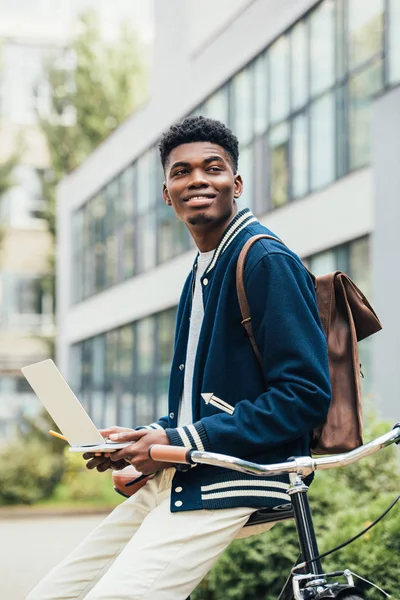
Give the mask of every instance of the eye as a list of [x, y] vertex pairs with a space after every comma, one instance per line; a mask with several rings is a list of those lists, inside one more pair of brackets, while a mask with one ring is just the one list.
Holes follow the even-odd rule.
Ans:
[[183, 169], [180, 169], [173, 174], [173, 176], [178, 176], [183, 174], [187, 172], [187, 169], [181, 168]]
[[215, 172], [220, 172], [221, 170], [221, 168], [217, 166], [213, 166], [209, 167], [208, 171]]

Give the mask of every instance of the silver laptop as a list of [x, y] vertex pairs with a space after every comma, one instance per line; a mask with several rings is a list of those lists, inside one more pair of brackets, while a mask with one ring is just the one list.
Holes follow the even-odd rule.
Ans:
[[80, 452], [91, 451], [111, 451], [125, 447], [130, 444], [113, 442], [104, 439], [52, 360], [48, 359], [22, 368], [21, 371], [44, 406], [70, 445], [70, 451]]

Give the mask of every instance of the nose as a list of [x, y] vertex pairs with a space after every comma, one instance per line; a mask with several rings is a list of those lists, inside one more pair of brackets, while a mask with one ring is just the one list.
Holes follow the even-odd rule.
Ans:
[[191, 172], [190, 180], [188, 185], [189, 189], [199, 189], [209, 187], [209, 183], [205, 173], [203, 169], [193, 169]]

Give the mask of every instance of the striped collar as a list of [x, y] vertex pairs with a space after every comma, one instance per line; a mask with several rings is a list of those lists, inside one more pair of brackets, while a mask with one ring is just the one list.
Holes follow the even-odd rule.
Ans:
[[219, 258], [225, 251], [234, 239], [245, 227], [251, 223], [257, 222], [256, 218], [248, 208], [246, 208], [237, 213], [237, 214], [228, 226], [217, 247], [214, 252], [212, 259], [204, 274], [204, 275], [210, 272], [216, 265]]

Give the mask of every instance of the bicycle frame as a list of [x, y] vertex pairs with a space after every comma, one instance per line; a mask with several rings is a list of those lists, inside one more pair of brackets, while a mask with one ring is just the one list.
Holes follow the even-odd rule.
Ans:
[[[149, 447], [149, 455], [153, 460], [185, 464], [205, 464], [222, 467], [262, 477], [276, 475], [289, 474], [290, 484], [287, 492], [291, 498], [301, 553], [301, 562], [293, 569], [280, 595], [278, 600], [302, 600], [306, 598], [317, 600], [324, 598], [344, 598], [349, 594], [360, 594], [359, 590], [355, 587], [350, 571], [345, 571], [329, 575], [343, 574], [347, 579], [347, 584], [337, 584], [327, 585], [320, 561], [318, 547], [307, 493], [308, 489], [303, 479], [318, 469], [326, 469], [349, 465], [394, 443], [400, 444], [400, 422], [391, 431], [352, 451], [339, 455], [326, 456], [315, 458], [308, 456], [291, 459], [284, 463], [261, 465], [233, 457], [214, 453], [192, 450], [182, 447], [156, 445]], [[308, 573], [303, 571], [307, 565]], [[306, 583], [306, 589], [301, 585]], [[295, 568], [298, 574], [294, 574]]]

